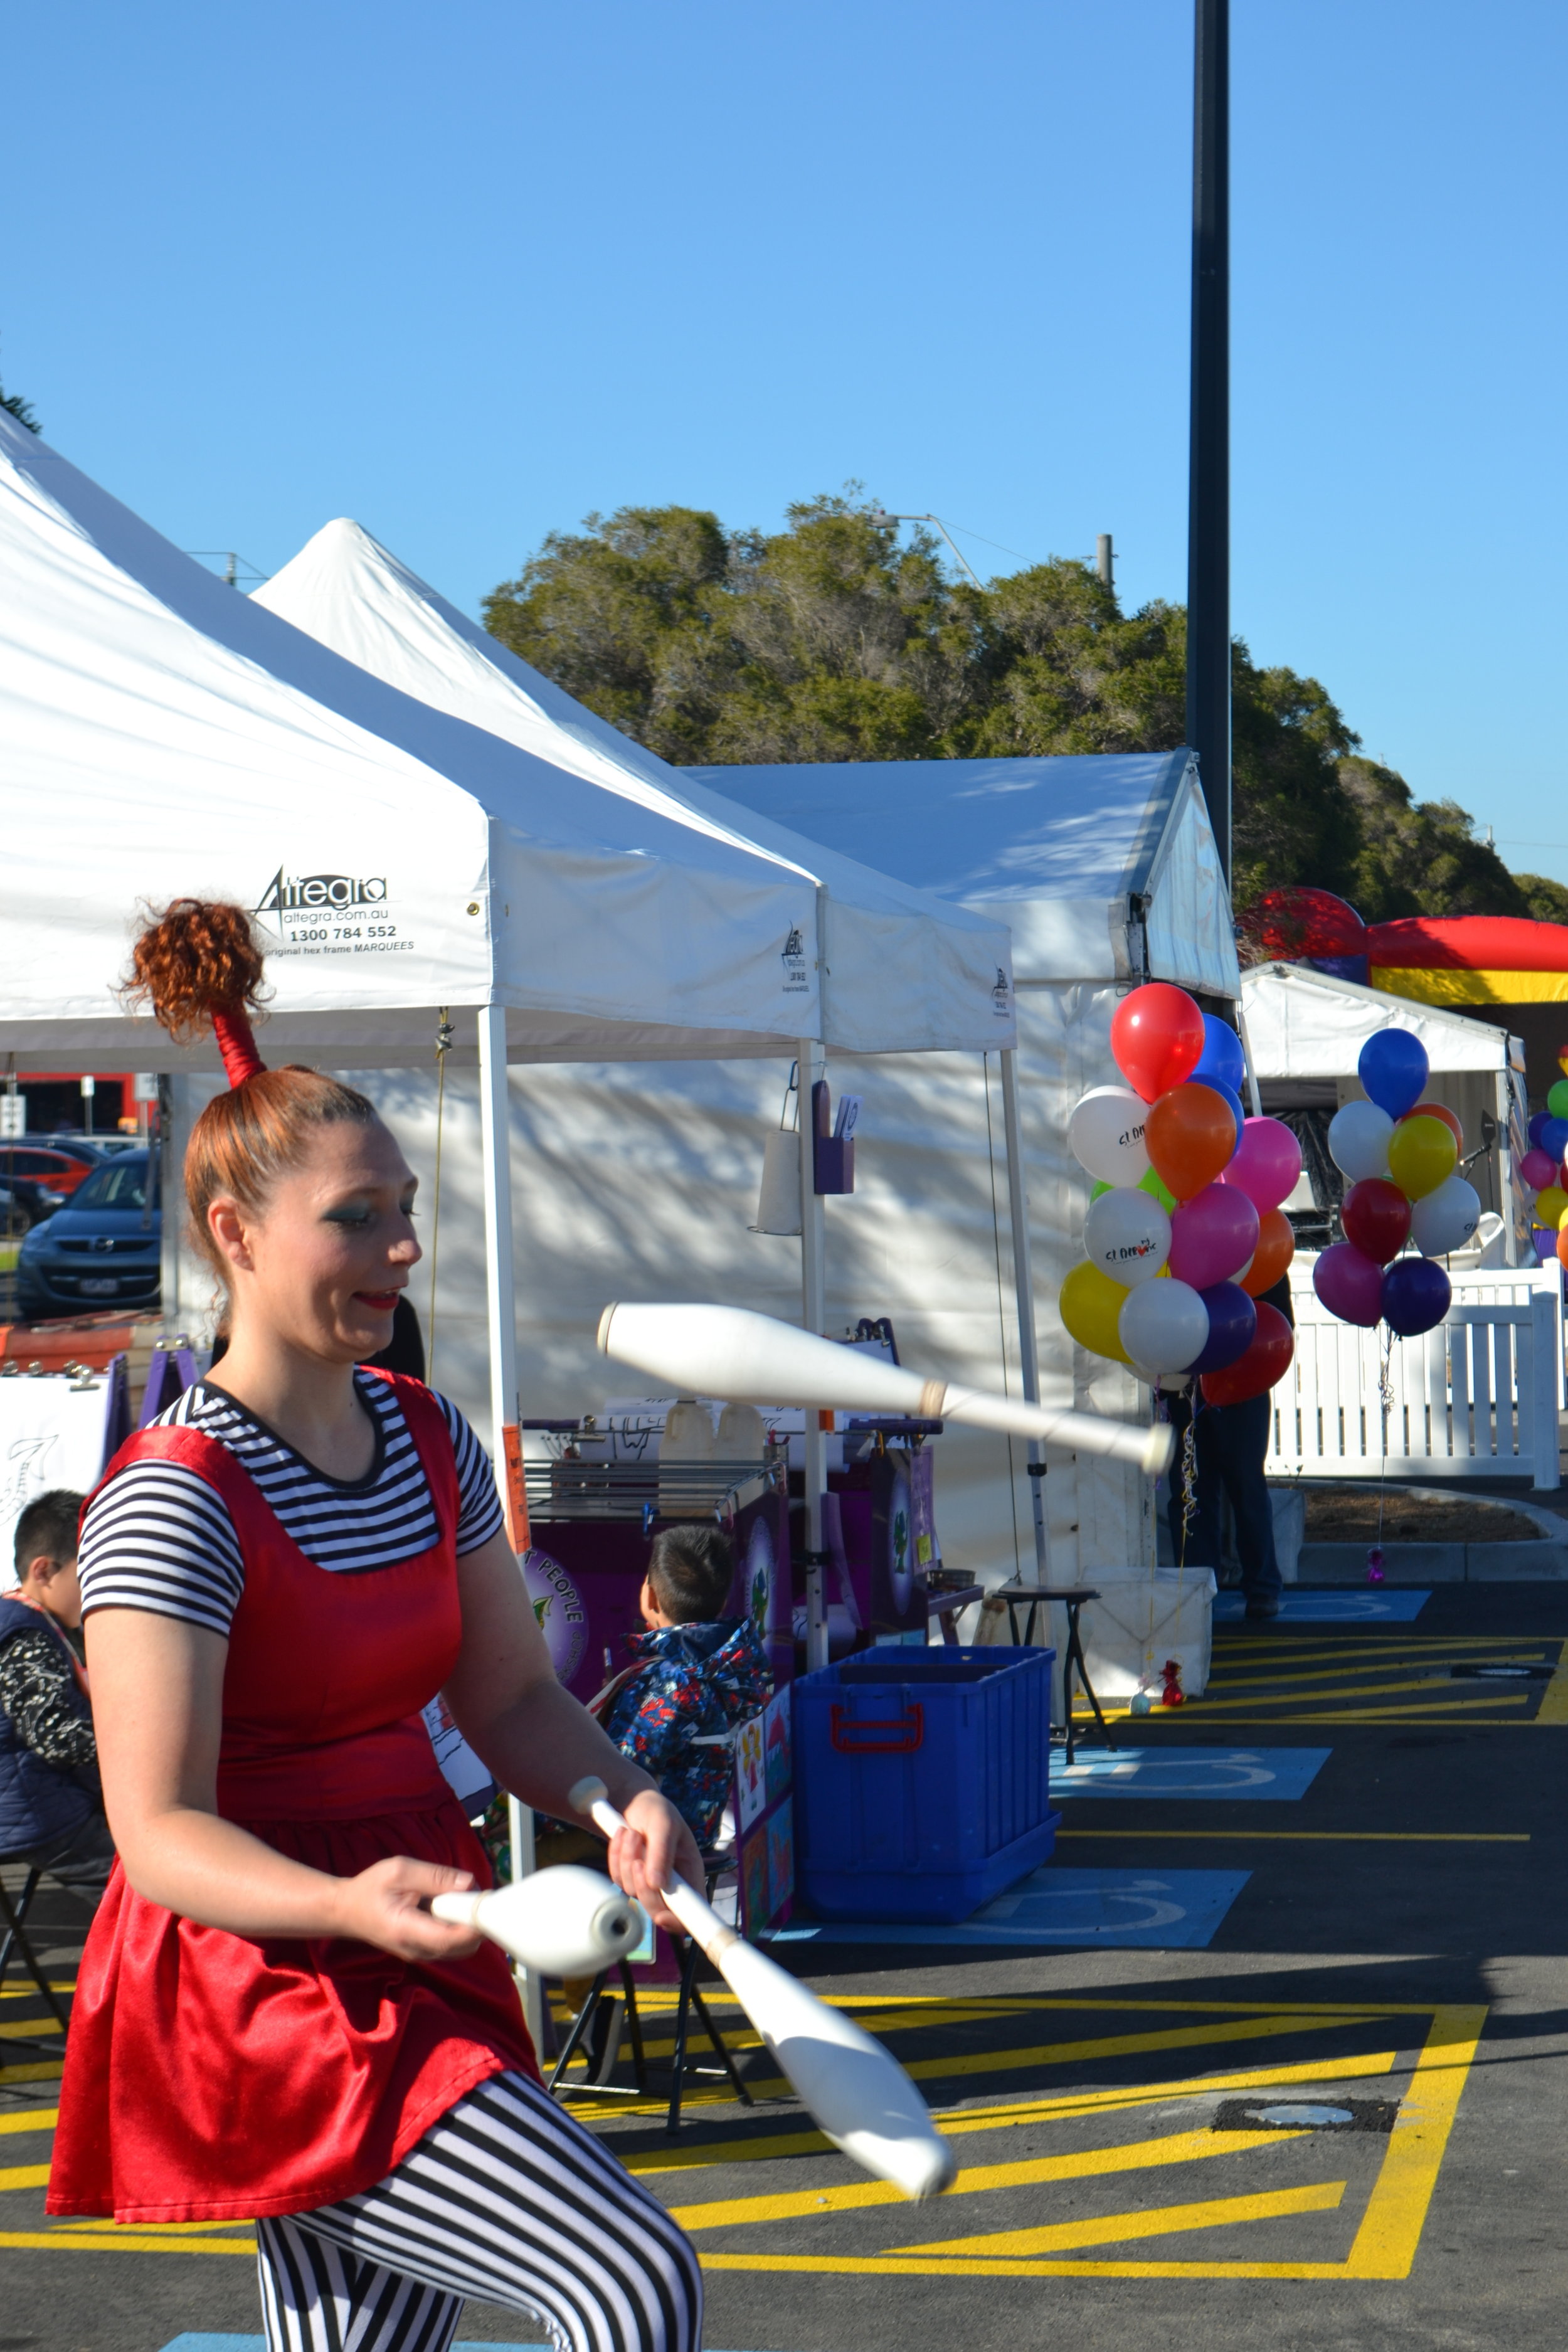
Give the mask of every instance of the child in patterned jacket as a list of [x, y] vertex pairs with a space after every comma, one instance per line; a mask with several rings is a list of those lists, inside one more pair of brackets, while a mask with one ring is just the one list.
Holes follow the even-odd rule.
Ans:
[[681, 1524], [663, 1528], [654, 1538], [639, 1601], [647, 1631], [627, 1639], [636, 1664], [613, 1683], [594, 1706], [610, 1738], [654, 1778], [689, 1824], [700, 1844], [707, 1847], [718, 1828], [734, 1769], [731, 1746], [722, 1736], [762, 1710], [773, 1692], [768, 1660], [750, 1617], [729, 1621], [721, 1616], [734, 1575], [731, 1547], [715, 1527]]

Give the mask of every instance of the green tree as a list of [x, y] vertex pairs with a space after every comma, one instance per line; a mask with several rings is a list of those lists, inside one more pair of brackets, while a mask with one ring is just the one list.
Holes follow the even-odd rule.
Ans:
[[36, 435], [41, 431], [41, 425], [30, 403], [21, 395], [14, 394], [7, 394], [0, 383], [0, 409], [9, 414]]
[[1534, 919], [1568, 925], [1568, 887], [1550, 877], [1530, 874], [1519, 874], [1513, 877], [1524, 901], [1524, 912]]
[[[578, 534], [552, 533], [518, 575], [485, 599], [486, 624], [498, 638], [620, 729], [678, 765], [1166, 751], [1184, 740], [1185, 612], [1160, 600], [1129, 614], [1088, 563], [1058, 558], [978, 586], [949, 578], [928, 532], [903, 543], [853, 482], [842, 492], [794, 504], [780, 532], [728, 531], [713, 512], [674, 506], [589, 516]], [[1525, 913], [1534, 903], [1453, 802], [1415, 803], [1403, 778], [1360, 755], [1359, 740], [1321, 684], [1283, 667], [1258, 667], [1239, 638], [1233, 650], [1234, 897], [1241, 910], [1269, 885], [1304, 881], [1342, 892], [1372, 921], [1403, 913]], [[1532, 884], [1543, 907], [1559, 885]]]
[[1349, 896], [1369, 923], [1408, 916], [1527, 915], [1531, 910], [1519, 882], [1490, 846], [1474, 837], [1472, 818], [1451, 799], [1416, 803], [1405, 781], [1393, 770], [1357, 754], [1341, 760], [1340, 776], [1359, 816], [1361, 842]]

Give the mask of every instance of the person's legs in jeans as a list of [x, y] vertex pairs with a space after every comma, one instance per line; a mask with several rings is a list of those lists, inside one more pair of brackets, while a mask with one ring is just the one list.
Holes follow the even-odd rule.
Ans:
[[1273, 1536], [1272, 1506], [1264, 1470], [1269, 1434], [1271, 1396], [1267, 1392], [1238, 1403], [1209, 1409], [1199, 1418], [1199, 1454], [1206, 1450], [1215, 1486], [1222, 1480], [1235, 1516], [1237, 1550], [1242, 1567], [1242, 1587], [1248, 1614], [1264, 1615], [1278, 1613], [1282, 1584]]

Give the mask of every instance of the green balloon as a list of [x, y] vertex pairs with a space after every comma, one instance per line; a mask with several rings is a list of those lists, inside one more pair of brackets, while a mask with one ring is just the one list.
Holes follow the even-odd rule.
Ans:
[[1556, 1081], [1550, 1090], [1547, 1098], [1547, 1108], [1552, 1118], [1568, 1118], [1568, 1077]]
[[[1173, 1213], [1179, 1204], [1152, 1166], [1140, 1181], [1137, 1189], [1142, 1190], [1164, 1207], [1168, 1213]], [[1092, 1202], [1114, 1188], [1106, 1181], [1097, 1181], [1091, 1190], [1090, 1198]]]

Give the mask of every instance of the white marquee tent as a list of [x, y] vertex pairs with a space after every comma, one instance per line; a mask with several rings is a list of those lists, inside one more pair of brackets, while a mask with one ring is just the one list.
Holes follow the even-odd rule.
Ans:
[[[0, 1050], [16, 1070], [110, 1060], [149, 1070], [212, 1068], [211, 1046], [182, 1053], [117, 999], [137, 901], [189, 891], [232, 897], [257, 908], [277, 989], [266, 1050], [356, 1067], [399, 1067], [432, 1055], [439, 1008], [473, 1008], [452, 1058], [479, 1062], [490, 1400], [505, 1419], [516, 1396], [506, 1062], [789, 1055], [823, 1034], [818, 914], [826, 880], [683, 803], [640, 773], [506, 740], [393, 688], [215, 579], [11, 418], [0, 414], [0, 741], [5, 741], [7, 853], [0, 893]], [[993, 919], [955, 922], [916, 893], [868, 877], [868, 911], [884, 919], [889, 966], [901, 981], [911, 942], [925, 962], [921, 988], [877, 996], [871, 962], [845, 997], [847, 1025], [871, 1043], [922, 1043], [931, 1023], [1010, 1043], [1005, 933]]]

